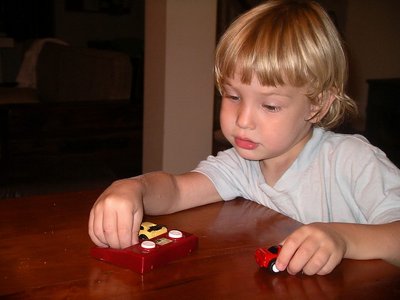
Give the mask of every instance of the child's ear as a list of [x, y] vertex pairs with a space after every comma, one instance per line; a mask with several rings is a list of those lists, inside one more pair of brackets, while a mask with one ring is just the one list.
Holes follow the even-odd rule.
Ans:
[[313, 104], [311, 104], [311, 107], [310, 116], [308, 120], [312, 123], [317, 123], [325, 116], [332, 104], [336, 97], [335, 93], [331, 91], [326, 91], [328, 92], [320, 93], [317, 98], [317, 103]]

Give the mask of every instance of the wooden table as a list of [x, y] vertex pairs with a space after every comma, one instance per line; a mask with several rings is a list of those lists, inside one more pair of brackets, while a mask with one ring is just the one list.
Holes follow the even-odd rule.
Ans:
[[331, 274], [324, 276], [289, 275], [285, 272], [274, 275], [256, 265], [253, 255], [257, 247], [275, 244], [282, 240], [286, 235], [299, 226], [296, 222], [273, 211], [249, 201], [239, 200], [205, 206], [167, 216], [147, 217], [148, 220], [195, 234], [199, 237], [199, 249], [187, 257], [142, 275], [93, 259], [89, 254], [89, 249], [93, 246], [87, 234], [87, 224], [90, 207], [101, 191], [82, 192], [20, 198], [0, 201], [0, 298], [59, 299], [117, 299], [124, 298], [147, 299], [254, 299], [262, 298], [277, 299], [400, 299], [400, 269], [381, 261], [361, 261], [345, 260]]

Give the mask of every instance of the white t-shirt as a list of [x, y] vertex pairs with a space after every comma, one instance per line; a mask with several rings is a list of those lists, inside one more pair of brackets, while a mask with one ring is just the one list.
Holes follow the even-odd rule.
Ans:
[[345, 222], [371, 224], [387, 223], [400, 219], [400, 171], [386, 156], [381, 150], [373, 146], [363, 136], [339, 134], [319, 128], [315, 128], [312, 137], [294, 162], [272, 188], [265, 181], [258, 161], [253, 161], [242, 159], [233, 148], [219, 153], [216, 157], [212, 156], [201, 162], [194, 171], [204, 174], [212, 181], [223, 200], [230, 200], [240, 196], [268, 207], [303, 223], [320, 222]]

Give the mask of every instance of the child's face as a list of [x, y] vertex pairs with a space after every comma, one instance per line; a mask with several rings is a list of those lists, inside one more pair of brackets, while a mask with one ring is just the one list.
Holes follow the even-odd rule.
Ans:
[[315, 114], [315, 108], [305, 94], [305, 88], [299, 88], [286, 85], [277, 87], [269, 86], [262, 86], [255, 76], [249, 85], [240, 82], [240, 74], [234, 77], [226, 81], [222, 88], [223, 97], [220, 116], [221, 128], [225, 136], [243, 158], [262, 161], [266, 160], [291, 161], [295, 159], [311, 136], [312, 122], [308, 120]]

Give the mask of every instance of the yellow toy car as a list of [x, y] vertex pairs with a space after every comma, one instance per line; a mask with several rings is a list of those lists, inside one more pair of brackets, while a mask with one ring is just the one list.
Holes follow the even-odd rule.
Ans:
[[167, 228], [163, 225], [159, 225], [154, 223], [148, 222], [142, 222], [140, 228], [139, 235], [139, 239], [142, 240], [146, 240], [151, 239], [167, 232]]

